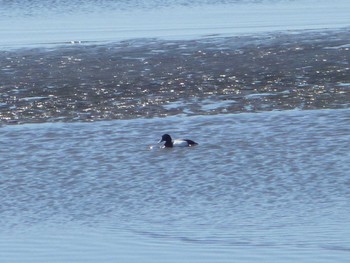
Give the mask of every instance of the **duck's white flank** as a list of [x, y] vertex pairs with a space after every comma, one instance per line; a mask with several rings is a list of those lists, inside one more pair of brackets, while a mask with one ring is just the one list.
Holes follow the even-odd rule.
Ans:
[[188, 147], [189, 145], [188, 141], [187, 141], [183, 139], [175, 139], [173, 142], [173, 146], [176, 147]]

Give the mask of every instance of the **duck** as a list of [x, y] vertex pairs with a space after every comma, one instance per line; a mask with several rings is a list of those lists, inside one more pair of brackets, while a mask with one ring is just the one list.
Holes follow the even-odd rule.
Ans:
[[197, 143], [192, 140], [186, 139], [178, 139], [172, 140], [171, 136], [168, 134], [163, 134], [161, 139], [159, 142], [159, 143], [164, 142], [166, 143], [162, 146], [165, 148], [178, 147], [189, 147], [194, 146], [199, 144]]

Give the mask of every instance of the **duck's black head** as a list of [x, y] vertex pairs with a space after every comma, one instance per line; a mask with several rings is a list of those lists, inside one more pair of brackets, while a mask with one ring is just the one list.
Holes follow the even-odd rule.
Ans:
[[164, 146], [167, 147], [172, 147], [173, 145], [171, 136], [168, 134], [164, 134], [159, 142], [159, 143], [161, 142], [165, 142]]

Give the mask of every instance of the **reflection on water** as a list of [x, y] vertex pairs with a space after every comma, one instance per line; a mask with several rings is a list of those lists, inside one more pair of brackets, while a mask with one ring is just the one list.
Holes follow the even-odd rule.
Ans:
[[[348, 202], [350, 196], [349, 157], [350, 125], [349, 110], [320, 110], [316, 111], [292, 111], [252, 114], [181, 117], [90, 123], [8, 126], [0, 129], [1, 137], [0, 161], [1, 175], [1, 232], [7, 233], [1, 247], [10, 247], [17, 238], [17, 232], [28, 232], [22, 237], [21, 250], [37, 245], [50, 256], [54, 248], [66, 254], [57, 247], [57, 241], [45, 239], [47, 233], [59, 233], [61, 227], [71, 229], [72, 233], [58, 234], [58, 240], [69, 240], [73, 247], [88, 243], [96, 245], [90, 252], [96, 261], [107, 255], [131, 256], [145, 256], [145, 260], [152, 262], [152, 256], [145, 251], [152, 251], [160, 258], [164, 259], [157, 244], [162, 243], [165, 250], [177, 256], [197, 256], [205, 254], [223, 259], [232, 258], [237, 250], [243, 258], [253, 247], [257, 255], [272, 254], [283, 259], [283, 254], [288, 253], [292, 258], [324, 260], [329, 253], [344, 262], [343, 251], [348, 251], [349, 235], [346, 225], [350, 218]], [[176, 137], [189, 136], [200, 143], [199, 147], [166, 150], [157, 148], [150, 149], [164, 132], [168, 132]], [[89, 234], [78, 235], [90, 229], [95, 229]], [[29, 233], [40, 235], [38, 240]], [[8, 252], [7, 256], [12, 259], [14, 255]], [[33, 238], [39, 243], [31, 244]], [[246, 258], [244, 262], [254, 262]], [[111, 243], [106, 244], [104, 237]]]

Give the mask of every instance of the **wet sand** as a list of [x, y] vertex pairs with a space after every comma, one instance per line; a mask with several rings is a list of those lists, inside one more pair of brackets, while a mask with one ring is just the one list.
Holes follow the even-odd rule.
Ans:
[[299, 109], [348, 108], [350, 100], [350, 31], [346, 29], [323, 31], [305, 31], [231, 37], [210, 36], [194, 40], [183, 40], [179, 41], [152, 39], [138, 39], [98, 45], [91, 43], [74, 43], [50, 48], [20, 49], [0, 52], [1, 69], [0, 74], [0, 124], [12, 124], [65, 121], [87, 121], [149, 117], [158, 117], [181, 114], [193, 115]]

